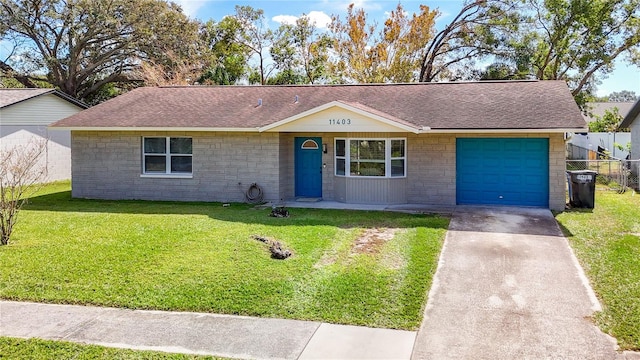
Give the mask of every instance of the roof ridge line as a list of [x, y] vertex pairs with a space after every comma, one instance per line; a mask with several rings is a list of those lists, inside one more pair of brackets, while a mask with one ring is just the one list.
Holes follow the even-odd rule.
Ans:
[[347, 84], [295, 84], [273, 85], [259, 85], [257, 84], [241, 85], [168, 85], [156, 86], [155, 88], [169, 89], [190, 88], [292, 88], [299, 87], [303, 88], [324, 87], [381, 87], [404, 86], [426, 86], [449, 85], [472, 84], [484, 84], [507, 83], [532, 83], [546, 81], [562, 81], [560, 80], [519, 79], [521, 80], [493, 80], [471, 81], [458, 81], [436, 82], [422, 82], [400, 83], [369, 83]]

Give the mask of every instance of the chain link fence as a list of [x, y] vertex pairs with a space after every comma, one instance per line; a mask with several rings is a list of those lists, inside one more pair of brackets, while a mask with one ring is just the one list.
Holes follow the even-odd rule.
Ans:
[[628, 189], [632, 189], [640, 191], [639, 177], [640, 165], [640, 160], [617, 160], [612, 159], [608, 160], [566, 160], [566, 170], [589, 170], [597, 172], [596, 184], [607, 186], [611, 189], [622, 192]]

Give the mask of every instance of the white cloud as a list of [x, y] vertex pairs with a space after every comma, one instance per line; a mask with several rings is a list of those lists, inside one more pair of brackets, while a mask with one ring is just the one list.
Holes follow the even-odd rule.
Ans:
[[327, 28], [328, 26], [331, 22], [331, 17], [322, 11], [310, 11], [307, 15], [307, 17], [312, 21], [310, 22], [315, 23], [316, 28]]
[[200, 8], [201, 8], [205, 5], [206, 1], [207, 0], [173, 0], [176, 4], [180, 6], [185, 14], [191, 18], [194, 18]]
[[[309, 18], [311, 22], [318, 28], [322, 29], [327, 28], [331, 21], [331, 17], [322, 11], [310, 11], [309, 14], [304, 15]], [[282, 24], [287, 24], [291, 25], [295, 24], [299, 17], [291, 15], [279, 15], [272, 17], [272, 21]]]
[[361, 8], [367, 11], [373, 11], [382, 10], [383, 6], [379, 2], [368, 0], [342, 0], [338, 1], [332, 0], [323, 0], [324, 5], [332, 8], [341, 12], [346, 12], [349, 5], [353, 3], [356, 10]]
[[[389, 15], [390, 17], [392, 11], [384, 11], [385, 18], [389, 18]], [[410, 16], [409, 12], [405, 10], [402, 11], [402, 12], [404, 16], [409, 18]], [[397, 10], [394, 7], [393, 11]]]
[[275, 22], [282, 24], [294, 25], [297, 22], [295, 21], [299, 18], [297, 16], [289, 15], [278, 15], [271, 18]]

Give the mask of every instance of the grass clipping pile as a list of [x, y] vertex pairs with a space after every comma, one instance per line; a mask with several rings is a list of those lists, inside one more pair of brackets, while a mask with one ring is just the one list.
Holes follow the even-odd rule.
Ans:
[[270, 250], [272, 258], [282, 260], [286, 259], [292, 255], [291, 251], [283, 248], [281, 242], [269, 238], [257, 235], [252, 235], [252, 238], [268, 245]]

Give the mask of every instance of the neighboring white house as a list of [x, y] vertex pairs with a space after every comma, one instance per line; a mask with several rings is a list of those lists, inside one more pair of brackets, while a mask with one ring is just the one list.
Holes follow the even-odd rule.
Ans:
[[[631, 132], [631, 153], [630, 159], [640, 161], [640, 100], [638, 100], [625, 117], [621, 123], [620, 128], [630, 128]], [[637, 161], [634, 167], [636, 176], [640, 174], [640, 165]]]
[[0, 89], [0, 150], [6, 149], [19, 145], [24, 145], [36, 139], [48, 139], [45, 162], [47, 167], [47, 174], [46, 181], [53, 181], [71, 178], [71, 164], [70, 131], [50, 131], [47, 126], [54, 122], [77, 113], [87, 108], [85, 104], [55, 89]]
[[618, 113], [623, 117], [630, 111], [634, 104], [634, 102], [587, 102], [585, 109], [587, 113], [583, 112], [583, 117], [587, 123], [594, 121], [598, 118], [600, 118], [605, 114], [607, 110], [612, 110], [614, 107], [618, 109]]
[[[582, 134], [573, 134], [568, 143], [573, 146], [569, 148], [569, 159], [583, 159], [585, 160], [589, 158], [589, 151], [593, 161], [597, 156], [598, 149], [605, 149], [607, 154], [612, 157], [618, 159], [626, 159], [629, 153], [626, 149], [626, 145], [631, 141], [631, 135], [627, 132], [591, 132]], [[621, 145], [623, 149], [618, 148], [616, 145]]]
[[[625, 159], [629, 153], [625, 150], [622, 150], [616, 147], [616, 143], [625, 148], [630, 141], [630, 134], [625, 132], [595, 133], [589, 132], [587, 133], [577, 133], [572, 135], [568, 141], [568, 159], [595, 159], [599, 150], [605, 150], [611, 156], [618, 159]], [[623, 117], [628, 114], [634, 104], [633, 102], [595, 102], [586, 104], [585, 111], [582, 115], [586, 122], [589, 123], [600, 118], [609, 110], [618, 109], [618, 113]]]

